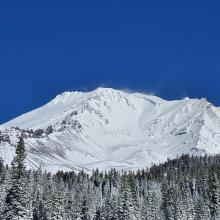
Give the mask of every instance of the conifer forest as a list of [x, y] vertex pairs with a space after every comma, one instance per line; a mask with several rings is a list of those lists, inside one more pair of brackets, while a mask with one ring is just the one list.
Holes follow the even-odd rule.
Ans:
[[98, 170], [88, 173], [84, 171], [76, 172], [66, 172], [60, 171], [55, 174], [49, 173], [40, 169], [36, 170], [26, 170], [25, 161], [26, 154], [24, 141], [21, 137], [16, 150], [16, 154], [11, 166], [6, 166], [2, 160], [0, 163], [0, 219], [5, 220], [119, 220], [216, 220], [220, 219], [220, 156], [211, 156], [197, 157], [185, 155], [173, 160], [168, 160], [165, 164], [153, 165], [150, 169], [135, 171], [117, 171], [115, 168], [107, 172], [102, 172]]

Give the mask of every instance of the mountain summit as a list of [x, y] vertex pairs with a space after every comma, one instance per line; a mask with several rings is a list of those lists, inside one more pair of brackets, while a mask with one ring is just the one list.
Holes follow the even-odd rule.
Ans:
[[90, 92], [65, 92], [55, 98], [47, 104], [39, 108], [18, 117], [0, 126], [0, 154], [2, 158], [6, 163], [10, 163], [14, 154], [14, 149], [21, 133], [25, 135], [25, 141], [28, 152], [27, 162], [29, 167], [35, 168], [40, 165], [44, 168], [50, 171], [55, 171], [61, 169], [79, 170], [84, 169], [88, 171], [97, 168], [102, 170], [111, 168], [135, 170], [141, 168], [145, 168], [153, 163], [163, 162], [168, 158], [172, 158], [186, 153], [199, 155], [220, 153], [220, 108], [215, 107], [205, 99], [192, 99], [186, 98], [181, 100], [167, 101], [155, 96], [138, 93], [129, 93], [122, 91], [109, 88], [99, 88]]

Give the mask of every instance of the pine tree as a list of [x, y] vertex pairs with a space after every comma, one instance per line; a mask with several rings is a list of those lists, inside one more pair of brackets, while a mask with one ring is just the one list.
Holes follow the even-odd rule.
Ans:
[[195, 209], [195, 220], [207, 220], [211, 219], [210, 212], [208, 205], [207, 205], [205, 200], [201, 197], [199, 197], [196, 202]]
[[162, 208], [164, 212], [165, 219], [174, 220], [175, 220], [175, 206], [176, 206], [175, 202], [175, 198], [174, 187], [167, 184], [167, 182], [164, 182], [162, 186], [162, 197], [163, 201], [162, 204]]
[[44, 185], [42, 197], [42, 203], [40, 203], [41, 207], [40, 208], [42, 213], [44, 213], [43, 216], [44, 218], [48, 219], [48, 220], [52, 218], [53, 212], [53, 206], [54, 188], [53, 181], [51, 175], [52, 174], [46, 174], [45, 172], [44, 177], [45, 185]]
[[7, 193], [5, 202], [7, 207], [6, 208], [4, 212], [3, 219], [4, 220], [24, 220], [30, 219], [30, 213], [27, 207], [28, 200], [26, 195], [25, 188], [25, 177], [26, 173], [25, 168], [25, 160], [26, 154], [24, 141], [22, 137], [21, 137], [17, 146], [16, 151], [16, 155], [12, 162], [12, 183], [11, 187], [8, 191]]
[[61, 220], [65, 219], [64, 201], [64, 197], [63, 196], [65, 193], [64, 186], [63, 182], [58, 180], [56, 176], [53, 180], [54, 184], [53, 188], [54, 188], [52, 203], [52, 214], [50, 219], [53, 220]]
[[209, 182], [210, 187], [209, 191], [210, 195], [210, 202], [211, 200], [210, 206], [211, 204], [210, 208], [211, 216], [213, 220], [219, 220], [220, 218], [220, 187], [218, 178], [216, 173], [214, 172], [213, 174], [213, 171], [210, 175], [210, 184]]
[[119, 198], [118, 217], [119, 220], [128, 220], [132, 218], [132, 202], [130, 189], [128, 185], [128, 183], [126, 178], [125, 176], [122, 180], [121, 187], [121, 194]]
[[89, 205], [87, 200], [86, 197], [82, 204], [81, 213], [81, 218], [79, 219], [84, 220], [89, 220], [90, 219], [89, 214], [89, 206], [88, 208]]
[[7, 167], [2, 166], [1, 170], [0, 183], [0, 219], [3, 219], [3, 212], [5, 208], [6, 204], [5, 203], [6, 193], [10, 185], [10, 174], [8, 169], [5, 168]]

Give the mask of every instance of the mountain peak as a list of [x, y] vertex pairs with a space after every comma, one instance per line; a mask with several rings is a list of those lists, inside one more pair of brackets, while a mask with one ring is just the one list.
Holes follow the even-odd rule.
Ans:
[[[28, 113], [22, 115], [2, 125], [0, 136], [0, 155], [12, 154], [14, 146], [21, 131], [25, 132], [28, 155], [29, 166], [33, 167], [40, 164], [46, 168], [52, 170], [59, 167], [71, 169], [79, 169], [84, 168], [88, 170], [95, 168], [112, 168], [112, 167], [133, 169], [144, 168], [152, 163], [157, 163], [184, 153], [197, 154], [207, 154], [220, 153], [220, 113], [219, 109], [210, 104], [206, 99], [192, 99], [186, 98], [181, 100], [167, 101], [155, 96], [138, 93], [129, 93], [119, 90], [100, 87], [93, 91], [89, 92], [65, 92], [55, 97], [52, 101], [45, 105]], [[16, 128], [20, 126], [20, 130]]]
[[93, 95], [97, 95], [101, 97], [107, 96], [111, 96], [111, 97], [115, 96], [116, 98], [116, 96], [129, 95], [129, 94], [124, 92], [124, 91], [111, 88], [104, 87], [100, 87], [96, 89], [91, 92]]

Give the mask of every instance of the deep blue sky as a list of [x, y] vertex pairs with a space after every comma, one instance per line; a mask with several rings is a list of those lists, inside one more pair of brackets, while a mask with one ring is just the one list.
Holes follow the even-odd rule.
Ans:
[[220, 106], [220, 1], [186, 1], [163, 1], [151, 0], [135, 1], [131, 0], [99, 1], [55, 1], [27, 1], [1, 1], [0, 6], [0, 124], [16, 116], [33, 109], [47, 102], [56, 95], [67, 90], [90, 90], [100, 86], [128, 89], [147, 92], [154, 92], [161, 97], [169, 99], [181, 98], [185, 96], [196, 97], [206, 97], [216, 105]]

